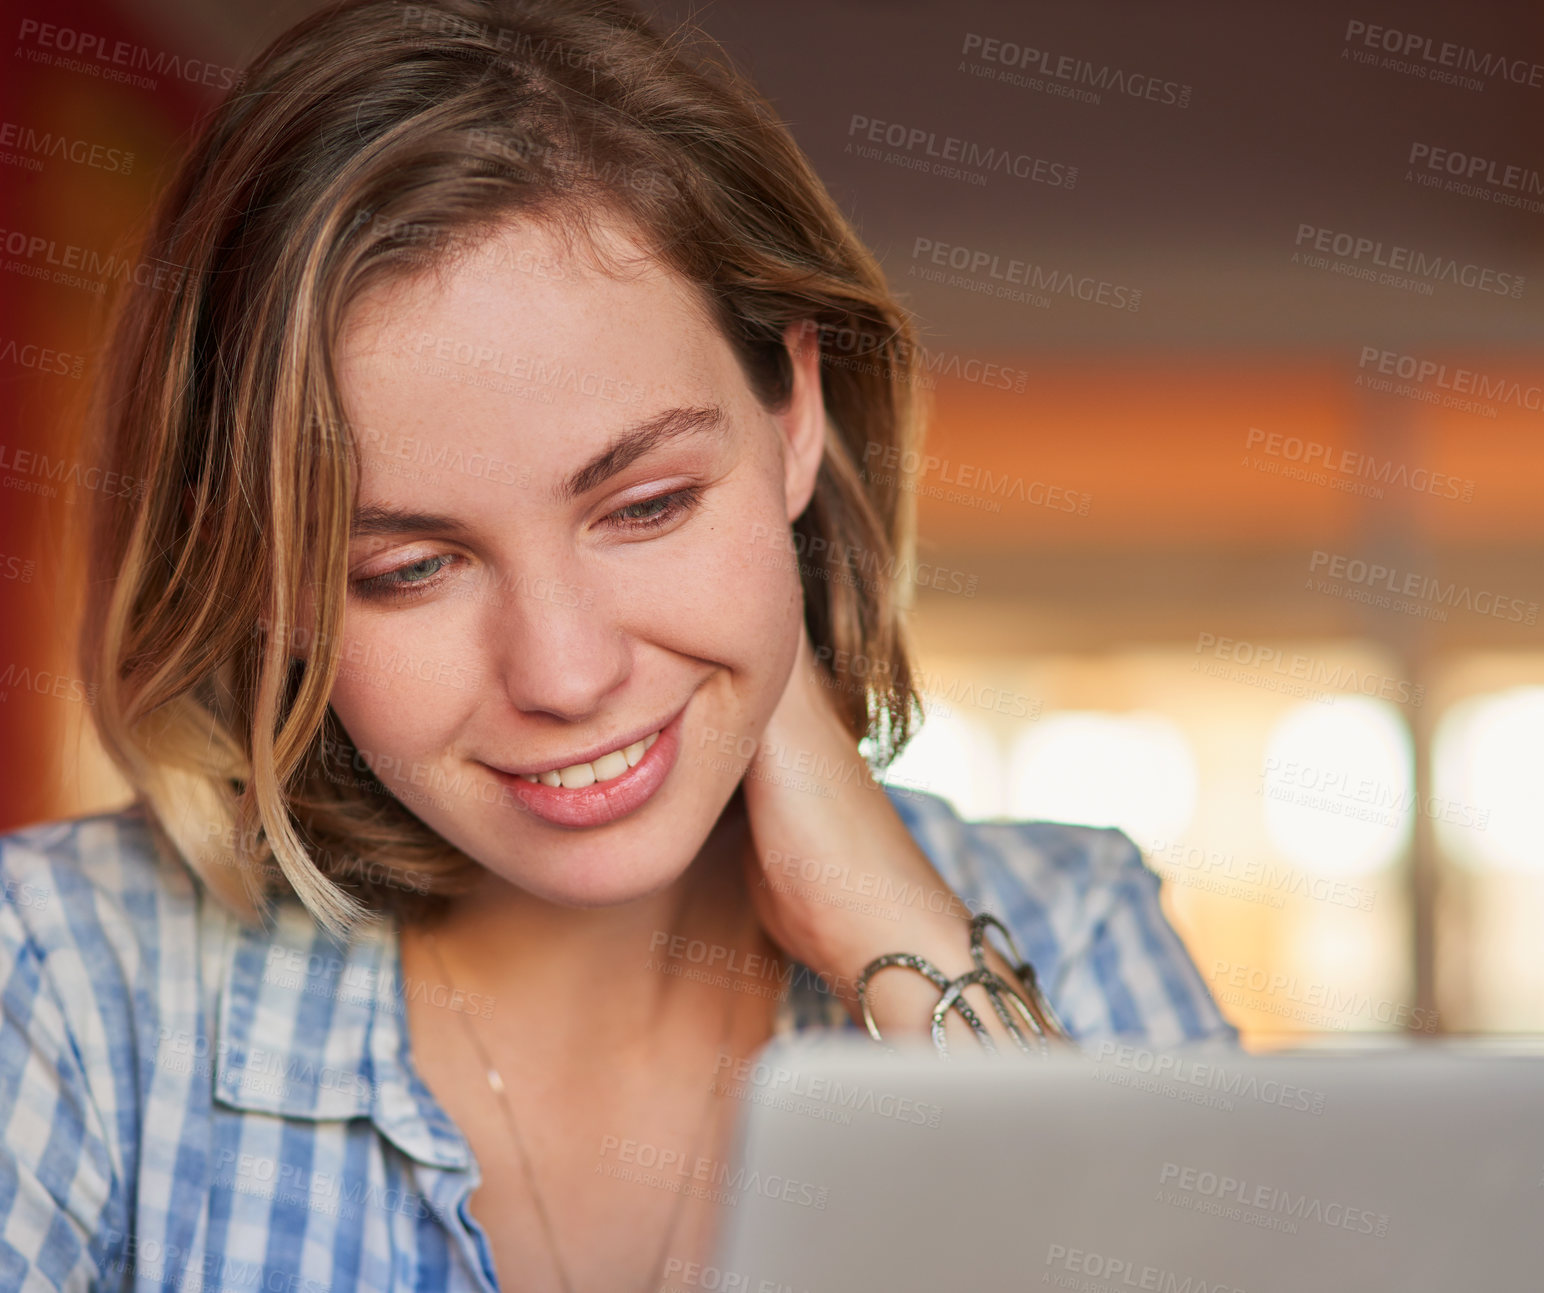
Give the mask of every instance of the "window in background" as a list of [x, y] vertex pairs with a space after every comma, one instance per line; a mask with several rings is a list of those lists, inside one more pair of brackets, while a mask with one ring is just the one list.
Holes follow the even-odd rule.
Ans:
[[1461, 864], [1481, 872], [1496, 870], [1544, 874], [1544, 687], [1519, 687], [1468, 698], [1445, 710], [1437, 726], [1433, 746], [1433, 781], [1440, 811], [1433, 816], [1444, 851]]
[[1276, 722], [1267, 739], [1261, 794], [1267, 835], [1280, 855], [1295, 864], [1326, 875], [1364, 876], [1393, 864], [1409, 845], [1414, 793], [1412, 745], [1409, 730], [1397, 710], [1387, 702], [1359, 696], [1339, 696], [1332, 707], [1308, 701], [1293, 707]]
[[1454, 701], [1441, 713], [1433, 738], [1433, 799], [1429, 806], [1442, 856], [1449, 861], [1440, 901], [1444, 928], [1438, 964], [1444, 979], [1443, 1002], [1466, 1028], [1504, 1030], [1544, 1030], [1544, 957], [1539, 956], [1544, 927], [1544, 686], [1512, 686], [1482, 691]]
[[1197, 797], [1197, 769], [1189, 741], [1178, 723], [1152, 712], [1117, 714], [1084, 711], [1056, 713], [1019, 733], [1008, 761], [1007, 812], [1014, 817], [1068, 821], [1093, 826], [1115, 826], [1138, 839], [1182, 837], [1191, 825]]
[[[1412, 739], [1404, 713], [1352, 690], [1300, 698], [1264, 674], [1230, 669], [1225, 676], [1197, 667], [1196, 652], [1178, 647], [1084, 656], [928, 656], [922, 675], [932, 684], [926, 721], [887, 779], [947, 797], [965, 817], [1039, 818], [1123, 828], [1163, 880], [1164, 905], [1209, 987], [1252, 1044], [1279, 1045], [1315, 1032], [1392, 1031], [1412, 1022], [1413, 966], [1405, 873], [1411, 829]], [[1308, 650], [1329, 676], [1357, 681], [1401, 676], [1395, 661], [1369, 643], [1281, 643], [1283, 659]]]
[[924, 721], [920, 732], [890, 766], [884, 779], [888, 783], [938, 795], [948, 800], [963, 817], [977, 821], [1001, 815], [1004, 792], [1003, 763], [996, 736], [986, 724], [933, 695], [923, 693]]

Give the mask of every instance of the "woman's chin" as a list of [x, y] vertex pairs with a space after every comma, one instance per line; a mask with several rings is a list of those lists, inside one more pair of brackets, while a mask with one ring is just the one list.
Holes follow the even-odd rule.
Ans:
[[532, 897], [558, 906], [576, 908], [598, 908], [619, 906], [644, 899], [671, 885], [685, 873], [693, 858], [688, 854], [677, 857], [641, 859], [635, 854], [630, 857], [570, 857], [534, 873], [528, 859], [489, 859], [489, 869]]

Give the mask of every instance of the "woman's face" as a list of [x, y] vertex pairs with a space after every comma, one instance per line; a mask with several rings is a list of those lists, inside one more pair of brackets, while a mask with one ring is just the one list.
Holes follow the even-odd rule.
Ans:
[[685, 282], [645, 255], [617, 223], [602, 227], [606, 241], [638, 258], [624, 278], [611, 277], [536, 223], [513, 222], [466, 260], [367, 293], [347, 319], [337, 373], [361, 466], [337, 684], [331, 706], [372, 771], [418, 818], [496, 875], [547, 901], [583, 906], [627, 902], [675, 881], [696, 854], [728, 801], [789, 676], [802, 626], [802, 595], [787, 529], [812, 494], [825, 432], [814, 343], [795, 345], [795, 394], [784, 412], [769, 413], [754, 396], [731, 350]]

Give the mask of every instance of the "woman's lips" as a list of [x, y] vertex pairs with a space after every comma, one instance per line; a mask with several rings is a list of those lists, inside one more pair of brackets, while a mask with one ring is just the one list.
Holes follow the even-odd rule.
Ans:
[[631, 813], [652, 797], [674, 766], [680, 749], [680, 736], [685, 706], [659, 732], [658, 737], [633, 767], [611, 779], [577, 789], [528, 781], [521, 775], [490, 769], [512, 798], [531, 813], [557, 826], [580, 828], [602, 825]]

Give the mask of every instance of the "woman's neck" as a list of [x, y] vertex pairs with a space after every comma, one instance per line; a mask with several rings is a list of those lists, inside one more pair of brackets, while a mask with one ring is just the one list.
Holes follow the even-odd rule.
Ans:
[[629, 903], [597, 908], [576, 908], [547, 903], [489, 873], [474, 890], [455, 899], [432, 924], [410, 925], [401, 932], [404, 940], [419, 940], [430, 930], [456, 988], [464, 993], [479, 992], [520, 1015], [524, 1027], [536, 1029], [562, 1051], [584, 1051], [599, 1037], [608, 1038], [608, 1047], [625, 1049], [650, 1037], [682, 979], [658, 968], [670, 961], [671, 951], [696, 938], [743, 956], [752, 951], [773, 952], [755, 918], [740, 862], [748, 828], [736, 796], [687, 870], [668, 887]]

